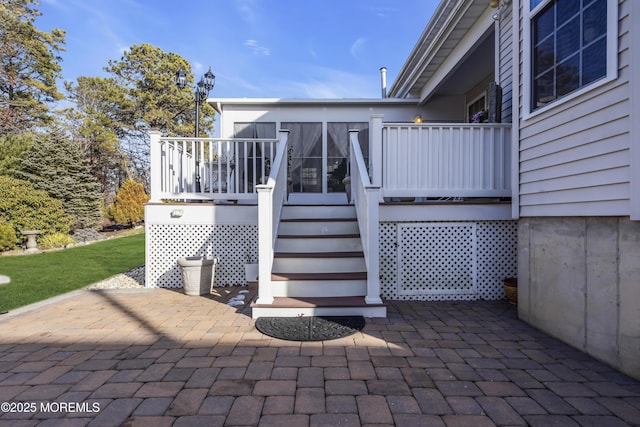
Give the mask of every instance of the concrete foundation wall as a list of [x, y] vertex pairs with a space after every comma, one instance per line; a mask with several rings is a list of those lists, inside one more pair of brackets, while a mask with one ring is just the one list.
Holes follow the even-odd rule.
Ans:
[[518, 227], [518, 316], [524, 321], [640, 380], [640, 222], [621, 217], [590, 217], [584, 218], [568, 217], [538, 218], [521, 218]]

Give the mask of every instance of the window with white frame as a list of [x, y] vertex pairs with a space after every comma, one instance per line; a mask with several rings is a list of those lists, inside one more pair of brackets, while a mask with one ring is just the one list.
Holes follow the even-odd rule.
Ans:
[[612, 77], [616, 70], [616, 54], [615, 31], [611, 18], [617, 18], [617, 1], [603, 0], [531, 0], [528, 16], [529, 24], [529, 57], [531, 58], [528, 83], [530, 84], [530, 111], [535, 111], [570, 95], [599, 81]]
[[475, 98], [467, 104], [467, 118], [469, 122], [473, 122], [478, 123], [488, 120], [488, 114], [486, 114], [486, 94], [484, 91], [482, 94]]

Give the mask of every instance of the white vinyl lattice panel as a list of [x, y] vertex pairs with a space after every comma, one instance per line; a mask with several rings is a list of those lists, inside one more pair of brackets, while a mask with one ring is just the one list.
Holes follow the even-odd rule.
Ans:
[[452, 223], [419, 222], [405, 223], [380, 223], [380, 279], [381, 291], [384, 297], [391, 300], [495, 300], [504, 298], [502, 279], [517, 275], [517, 227], [515, 221], [468, 221]]
[[257, 225], [225, 225], [161, 224], [147, 226], [147, 243], [146, 286], [155, 287], [178, 288], [182, 287], [182, 281], [177, 263], [179, 257], [202, 255], [212, 255], [218, 257], [220, 261], [216, 267], [215, 276], [215, 286], [232, 286], [245, 284], [244, 265], [249, 257], [253, 262], [257, 261], [258, 249]]
[[400, 295], [433, 294], [474, 294], [476, 290], [476, 227], [474, 223], [429, 223], [425, 224], [398, 224], [398, 290]]

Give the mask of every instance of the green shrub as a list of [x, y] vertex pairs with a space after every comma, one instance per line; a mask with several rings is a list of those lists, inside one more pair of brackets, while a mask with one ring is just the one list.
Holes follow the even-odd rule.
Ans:
[[10, 224], [5, 222], [0, 222], [0, 251], [4, 251], [14, 249], [18, 241], [14, 227]]
[[59, 232], [54, 233], [45, 235], [38, 239], [38, 246], [44, 249], [48, 249], [64, 247], [68, 245], [76, 242], [74, 238], [67, 234]]
[[12, 225], [16, 233], [16, 237], [22, 241], [26, 239], [19, 233], [24, 230], [40, 230], [42, 236], [57, 232], [68, 234], [70, 229], [71, 221], [65, 214], [62, 207], [62, 202], [49, 196], [44, 190], [36, 190], [31, 183], [6, 176], [0, 176], [0, 219]]
[[108, 216], [118, 224], [127, 224], [134, 225], [143, 221], [144, 217], [144, 204], [149, 200], [149, 196], [145, 193], [143, 185], [136, 182], [128, 178], [123, 184], [117, 194], [114, 203], [108, 207]]

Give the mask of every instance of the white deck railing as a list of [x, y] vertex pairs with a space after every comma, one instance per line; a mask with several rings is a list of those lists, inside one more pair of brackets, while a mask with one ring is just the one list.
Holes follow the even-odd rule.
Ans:
[[372, 180], [382, 186], [382, 197], [511, 197], [511, 187], [510, 157], [511, 149], [511, 124], [425, 124], [383, 123], [382, 128], [381, 155], [372, 157], [380, 159], [381, 165], [372, 165], [379, 181]]
[[380, 297], [379, 272], [379, 208], [380, 188], [371, 184], [358, 138], [358, 130], [349, 130], [350, 148], [350, 170], [352, 198], [356, 209], [358, 224], [360, 232], [367, 271], [367, 293], [364, 301], [370, 304], [382, 304]]
[[272, 160], [275, 154], [277, 139], [253, 139], [189, 138], [161, 137], [159, 132], [151, 132], [151, 201], [159, 201], [163, 199], [188, 200], [207, 200], [224, 199], [228, 200], [247, 199], [257, 199], [256, 185], [266, 181]]
[[281, 130], [279, 142], [273, 163], [266, 184], [257, 186], [258, 198], [258, 296], [257, 304], [271, 304], [273, 300], [271, 288], [271, 272], [273, 263], [275, 243], [277, 238], [278, 226], [280, 221], [282, 208], [287, 198], [288, 174], [287, 154], [288, 136], [289, 130]]

